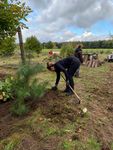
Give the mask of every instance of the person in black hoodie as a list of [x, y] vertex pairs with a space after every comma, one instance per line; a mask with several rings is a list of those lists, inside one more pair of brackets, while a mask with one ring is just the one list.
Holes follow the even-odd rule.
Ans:
[[[82, 48], [81, 45], [77, 45], [79, 46], [75, 49], [74, 54], [74, 56], [78, 58], [82, 64], [83, 62]], [[79, 77], [80, 72], [79, 74], [80, 71], [80, 68], [78, 68], [75, 74], [76, 77]]]
[[69, 95], [73, 94], [72, 90], [69, 88], [69, 84], [74, 90], [74, 84], [73, 77], [76, 71], [80, 66], [80, 61], [77, 57], [73, 56], [69, 56], [71, 57], [68, 57], [58, 61], [59, 62], [54, 63], [50, 62], [47, 63], [47, 69], [49, 69], [51, 71], [55, 71], [56, 73], [56, 79], [55, 86], [51, 89], [56, 90], [57, 90], [57, 87], [60, 80], [60, 73], [63, 72], [65, 76], [66, 80], [66, 87], [64, 91], [65, 92]]

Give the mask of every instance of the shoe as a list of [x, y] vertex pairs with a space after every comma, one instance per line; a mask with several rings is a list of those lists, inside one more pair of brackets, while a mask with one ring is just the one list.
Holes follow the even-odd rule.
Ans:
[[67, 94], [65, 95], [69, 96], [75, 94], [71, 91], [69, 91], [65, 93]]
[[70, 90], [66, 88], [63, 92], [66, 93]]
[[73, 75], [77, 78], [80, 78], [80, 75], [75, 75], [77, 74]]
[[51, 89], [51, 90], [56, 91], [57, 89], [56, 85], [55, 87], [54, 85]]

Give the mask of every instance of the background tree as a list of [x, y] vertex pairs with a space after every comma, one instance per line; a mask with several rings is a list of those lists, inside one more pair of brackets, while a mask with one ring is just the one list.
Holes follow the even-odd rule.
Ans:
[[26, 39], [25, 46], [26, 51], [33, 52], [37, 52], [39, 54], [41, 52], [42, 48], [41, 44], [38, 39], [34, 36], [30, 36], [32, 37], [29, 37]]
[[53, 42], [50, 41], [46, 43], [45, 46], [47, 49], [52, 49], [54, 46]]
[[81, 41], [67, 42], [58, 43], [55, 45], [59, 45], [60, 43], [60, 46], [63, 45], [71, 44], [73, 48], [75, 48], [77, 44], [78, 46], [79, 44], [84, 46], [82, 47], [85, 49], [98, 49], [98, 48], [102, 49], [106, 48], [111, 49], [113, 49], [113, 40], [111, 39], [108, 40], [104, 40], [94, 41], [85, 41], [79, 42]]
[[9, 56], [13, 54], [16, 47], [15, 38], [11, 37], [8, 37], [3, 40], [1, 40], [0, 45], [0, 55], [5, 56]]
[[25, 62], [25, 58], [24, 54], [22, 38], [20, 26], [23, 27], [25, 27], [25, 23], [24, 25], [21, 21], [23, 18], [27, 22], [26, 17], [31, 11], [31, 9], [27, 6], [25, 6], [25, 3], [22, 3], [18, 0], [2, 0], [0, 3], [0, 40], [1, 40], [7, 37], [11, 37], [15, 35], [18, 30], [20, 40], [18, 40], [22, 43], [20, 43], [21, 53], [22, 62], [24, 63]]
[[0, 4], [0, 39], [3, 38], [7, 37], [8, 36], [14, 36], [16, 34], [18, 27], [18, 26], [22, 25], [24, 26], [26, 25], [22, 23], [21, 21], [23, 18], [26, 22], [26, 17], [31, 11], [31, 9], [29, 7], [25, 6], [25, 3], [21, 3], [20, 1], [16, 0], [9, 0], [9, 3], [7, 3], [7, 0], [2, 0], [2, 2]]
[[62, 43], [60, 43], [56, 42], [56, 46], [59, 50], [62, 46]]

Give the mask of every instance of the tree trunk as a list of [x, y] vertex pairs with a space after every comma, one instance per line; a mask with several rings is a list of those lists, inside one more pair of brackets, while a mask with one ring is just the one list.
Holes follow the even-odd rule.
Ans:
[[19, 43], [21, 55], [22, 64], [25, 64], [25, 53], [23, 43], [22, 34], [21, 29], [22, 28], [18, 27], [18, 33]]

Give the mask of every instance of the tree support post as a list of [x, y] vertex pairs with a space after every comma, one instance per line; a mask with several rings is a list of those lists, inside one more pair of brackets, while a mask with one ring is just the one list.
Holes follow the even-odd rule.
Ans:
[[18, 33], [19, 43], [21, 55], [22, 64], [25, 64], [26, 60], [25, 59], [25, 53], [23, 43], [23, 41], [21, 29], [22, 28], [18, 27], [18, 32], [17, 30]]

